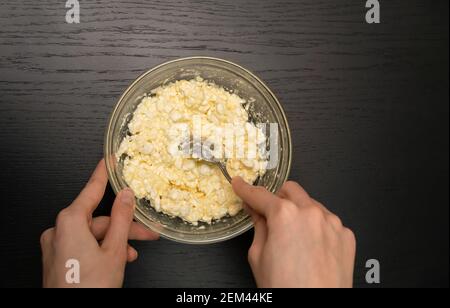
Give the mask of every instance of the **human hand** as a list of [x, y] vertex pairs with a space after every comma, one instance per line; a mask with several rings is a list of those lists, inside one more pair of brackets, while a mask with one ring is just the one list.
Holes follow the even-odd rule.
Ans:
[[[43, 262], [43, 287], [122, 287], [126, 262], [131, 262], [137, 259], [137, 251], [127, 244], [128, 240], [158, 240], [159, 235], [148, 230], [140, 224], [133, 222], [134, 209], [135, 205], [134, 195], [131, 189], [125, 189], [117, 195], [112, 208], [111, 217], [102, 217], [92, 218], [92, 214], [100, 202], [104, 194], [108, 180], [104, 159], [99, 164], [85, 187], [69, 207], [61, 211], [57, 218], [55, 227], [47, 230], [41, 235], [41, 243]], [[66, 263], [70, 258], [78, 261], [80, 265], [80, 284], [68, 284], [66, 280]]]
[[248, 253], [248, 258], [258, 287], [330, 287], [334, 288], [343, 287], [352, 287], [356, 242], [353, 232], [343, 226], [341, 220], [329, 211], [321, 204], [310, 197], [300, 185], [294, 182], [286, 182], [275, 196], [264, 188], [250, 185], [237, 176], [231, 183], [235, 192], [243, 201], [254, 223], [254, 239]]

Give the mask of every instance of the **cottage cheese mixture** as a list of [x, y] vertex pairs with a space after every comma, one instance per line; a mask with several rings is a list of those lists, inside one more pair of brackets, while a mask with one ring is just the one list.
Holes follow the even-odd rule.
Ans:
[[[246, 153], [252, 149], [252, 140], [256, 139], [255, 144], [265, 143], [266, 137], [262, 130], [249, 123], [248, 114], [243, 105], [245, 100], [212, 83], [197, 78], [193, 80], [181, 80], [153, 90], [150, 95], [144, 97], [134, 113], [128, 126], [130, 134], [122, 141], [117, 156], [118, 160], [123, 160], [123, 174], [125, 180], [135, 193], [137, 198], [146, 198], [154, 208], [171, 216], [179, 217], [195, 225], [200, 221], [210, 223], [227, 215], [235, 215], [242, 209], [242, 202], [234, 193], [231, 186], [218, 167], [182, 154], [179, 141], [195, 131], [196, 121], [201, 120], [201, 138], [220, 142], [218, 132], [231, 126], [236, 127], [236, 136], [241, 136]], [[253, 183], [257, 177], [264, 174], [267, 161], [263, 159], [258, 149], [254, 159], [228, 158], [227, 169], [231, 176], [240, 176], [249, 183]]]

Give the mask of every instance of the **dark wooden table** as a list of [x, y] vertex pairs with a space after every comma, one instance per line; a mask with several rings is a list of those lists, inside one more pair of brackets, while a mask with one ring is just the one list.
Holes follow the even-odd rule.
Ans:
[[[447, 0], [381, 1], [381, 24], [366, 24], [364, 0], [233, 1], [141, 0], [121, 0], [81, 1], [81, 23], [66, 24], [64, 1], [1, 0], [0, 5], [0, 103], [1, 197], [1, 286], [38, 287], [41, 281], [39, 238], [41, 231], [53, 224], [55, 215], [77, 195], [102, 154], [104, 131], [109, 114], [123, 90], [142, 72], [164, 61], [192, 55], [205, 55], [229, 59], [254, 71], [273, 89], [285, 108], [293, 132], [294, 159], [290, 178], [300, 182], [316, 198], [324, 203], [355, 231], [358, 241], [355, 286], [365, 287], [365, 261], [376, 257], [381, 263], [382, 287], [448, 286], [449, 278], [449, 142], [449, 5]], [[125, 286], [133, 287], [253, 287], [254, 283], [245, 255], [252, 239], [252, 231], [228, 242], [206, 246], [182, 245], [165, 240], [149, 243], [134, 243], [140, 253], [139, 261], [128, 267]], [[107, 214], [114, 194], [109, 188], [99, 211]]]

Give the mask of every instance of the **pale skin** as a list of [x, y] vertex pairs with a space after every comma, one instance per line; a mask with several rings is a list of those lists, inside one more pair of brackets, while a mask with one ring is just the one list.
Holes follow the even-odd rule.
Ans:
[[[43, 286], [60, 288], [67, 287], [122, 287], [126, 263], [135, 261], [138, 256], [137, 251], [128, 244], [128, 240], [156, 240], [159, 236], [133, 221], [134, 208], [135, 204], [133, 192], [128, 189], [122, 191], [117, 195], [112, 208], [111, 217], [102, 217], [92, 218], [92, 213], [97, 207], [103, 197], [108, 180], [105, 164], [103, 159], [98, 165], [85, 187], [69, 207], [60, 212], [57, 218], [55, 227], [47, 230], [41, 235], [41, 244], [43, 260]], [[77, 259], [80, 264], [80, 284], [66, 284], [66, 261], [70, 259]]]
[[[254, 240], [247, 255], [258, 287], [352, 287], [356, 242], [353, 233], [342, 225], [340, 219], [329, 211], [321, 204], [310, 197], [300, 185], [294, 182], [286, 182], [276, 195], [263, 188], [247, 184], [238, 176], [232, 180], [233, 190], [244, 202], [246, 211], [251, 215], [255, 226]], [[159, 236], [133, 221], [135, 201], [133, 193], [129, 188], [121, 191], [115, 199], [110, 217], [102, 217], [92, 218], [92, 214], [102, 199], [108, 181], [105, 163], [101, 160], [85, 187], [71, 205], [59, 214], [54, 228], [46, 230], [41, 237], [41, 244], [43, 259], [43, 287], [122, 287], [126, 263], [136, 261], [138, 256], [137, 251], [128, 244], [128, 240], [157, 240]], [[67, 284], [66, 279], [67, 268], [65, 266], [67, 259], [77, 259], [81, 265], [80, 284]]]
[[232, 183], [234, 191], [245, 203], [246, 209], [253, 219], [255, 232], [253, 242], [248, 253], [248, 258], [258, 287], [268, 288], [272, 287], [321, 288], [352, 288], [356, 243], [353, 232], [343, 226], [341, 220], [318, 202], [309, 196], [299, 184], [290, 181], [285, 183], [275, 196], [264, 188], [247, 184], [240, 178], [234, 178]]

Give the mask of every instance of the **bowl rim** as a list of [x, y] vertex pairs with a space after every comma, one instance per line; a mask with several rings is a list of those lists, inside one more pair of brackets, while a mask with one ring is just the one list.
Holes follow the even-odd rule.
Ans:
[[[209, 60], [224, 63], [236, 67], [248, 74], [253, 78], [268, 92], [275, 102], [280, 111], [281, 115], [286, 126], [286, 130], [289, 149], [286, 174], [282, 182], [286, 182], [290, 174], [292, 161], [292, 143], [290, 127], [284, 110], [278, 99], [269, 87], [260, 78], [250, 71], [242, 66], [231, 61], [219, 58], [206, 56], [190, 56], [167, 61], [155, 66], [138, 76], [126, 89], [117, 101], [108, 119], [108, 123], [104, 135], [104, 139], [103, 152], [109, 181], [114, 192], [117, 195], [119, 191], [116, 187], [120, 186], [116, 183], [112, 173], [111, 158], [107, 156], [108, 140], [108, 136], [114, 123], [112, 121], [118, 109], [126, 95], [134, 88], [137, 83], [141, 81], [144, 77], [160, 68], [170, 64], [191, 60]], [[160, 229], [156, 230], [151, 224], [146, 223], [144, 216], [140, 209], [136, 207], [134, 214], [134, 219], [151, 230], [158, 233], [163, 238], [173, 241], [186, 244], [210, 244], [225, 241], [236, 237], [250, 230], [254, 225], [253, 221], [251, 220], [241, 229], [233, 233], [216, 238], [197, 240], [185, 239], [178, 237], [174, 237]]]

